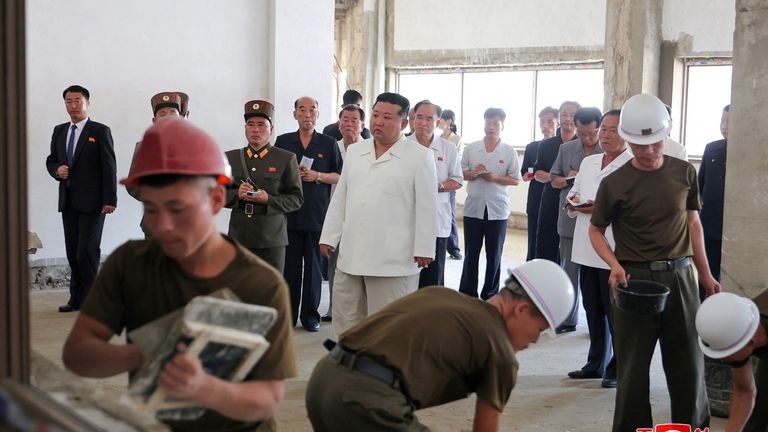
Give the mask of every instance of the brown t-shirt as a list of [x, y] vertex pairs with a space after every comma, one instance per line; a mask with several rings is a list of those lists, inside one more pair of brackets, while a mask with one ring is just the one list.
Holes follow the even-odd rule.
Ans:
[[[82, 309], [82, 313], [104, 324], [118, 334], [125, 330], [130, 331], [185, 306], [193, 297], [210, 294], [224, 288], [229, 288], [245, 303], [274, 307], [278, 312], [277, 319], [266, 336], [271, 345], [259, 362], [247, 376], [245, 381], [258, 380], [279, 380], [296, 376], [295, 354], [293, 345], [288, 290], [282, 275], [262, 260], [234, 241], [237, 255], [220, 274], [211, 278], [198, 278], [187, 273], [172, 259], [165, 255], [154, 240], [128, 241], [112, 253], [101, 268]], [[215, 431], [252, 430], [257, 426], [253, 423], [250, 429], [244, 429], [248, 424], [227, 418], [208, 409], [202, 418], [194, 421], [169, 423], [175, 431], [198, 430]], [[258, 430], [270, 430], [274, 425], [274, 420], [263, 422]]]
[[397, 370], [406, 392], [418, 410], [464, 398], [473, 392], [493, 405], [497, 410], [502, 411], [516, 382], [518, 364], [506, 332], [505, 323], [497, 309], [490, 304], [443, 287], [428, 287], [395, 301], [341, 335], [340, 342], [346, 349], [366, 355]]
[[653, 171], [642, 171], [627, 163], [602, 180], [599, 186], [591, 219], [592, 224], [602, 229], [613, 223], [613, 233], [616, 244], [615, 255], [619, 261], [637, 261], [641, 262], [670, 259], [675, 259], [693, 255], [686, 211], [701, 209], [695, 168], [689, 163], [675, 158], [664, 156], [664, 162], [660, 169]]

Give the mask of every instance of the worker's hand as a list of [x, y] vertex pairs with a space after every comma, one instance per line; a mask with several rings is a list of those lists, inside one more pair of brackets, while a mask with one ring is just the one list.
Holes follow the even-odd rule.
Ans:
[[711, 273], [703, 277], [700, 277], [700, 281], [704, 287], [706, 294], [706, 298], [714, 294], [721, 292], [721, 287], [719, 283], [714, 279], [711, 274]]
[[57, 168], [56, 173], [58, 178], [63, 180], [67, 180], [69, 176], [69, 167], [66, 165], [61, 165]]
[[210, 377], [203, 369], [200, 360], [197, 358], [186, 354], [186, 345], [180, 343], [177, 347], [178, 352], [170, 361], [165, 364], [161, 373], [158, 378], [158, 383], [163, 390], [170, 396], [187, 399], [193, 399], [199, 395], [205, 384]]
[[433, 258], [425, 257], [414, 257], [414, 260], [417, 264], [419, 268], [423, 268], [428, 267], [433, 260]]
[[114, 206], [109, 205], [105, 205], [102, 207], [101, 214], [111, 214], [115, 211], [116, 207]]
[[321, 244], [320, 243], [319, 248], [321, 255], [327, 258], [331, 257], [330, 256], [330, 253], [335, 252], [335, 248], [332, 246], [325, 244]]
[[594, 200], [588, 199], [587, 202], [591, 204], [591, 205], [584, 207], [572, 207], [572, 210], [584, 214], [590, 214], [593, 212], [594, 206]]
[[617, 298], [616, 297], [616, 287], [619, 283], [621, 286], [626, 287], [630, 276], [626, 274], [625, 270], [621, 266], [611, 267], [611, 270], [608, 282], [611, 289], [611, 294], [613, 299]]
[[566, 177], [575, 177], [578, 173], [578, 171], [576, 170], [570, 170]]
[[262, 189], [259, 189], [256, 191], [261, 192], [256, 195], [252, 197], [252, 201], [261, 204], [266, 204], [268, 203], [269, 195], [266, 191]]
[[318, 177], [318, 172], [310, 169], [305, 169], [304, 167], [300, 167], [300, 177], [302, 181], [307, 182], [315, 182]]
[[495, 182], [499, 177], [499, 175], [492, 172], [485, 172], [483, 173], [478, 175], [478, 177], [486, 181], [491, 182]]

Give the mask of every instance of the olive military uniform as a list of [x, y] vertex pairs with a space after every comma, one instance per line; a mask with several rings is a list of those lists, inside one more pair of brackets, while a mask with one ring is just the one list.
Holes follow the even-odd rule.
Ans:
[[[518, 363], [507, 335], [505, 323], [501, 315], [493, 305], [443, 287], [427, 287], [391, 303], [377, 313], [362, 321], [341, 335], [339, 343], [345, 354], [336, 348], [317, 364], [308, 383], [306, 397], [309, 418], [315, 431], [413, 431], [427, 429], [413, 416], [413, 411], [462, 399], [473, 392], [502, 412], [516, 381]], [[373, 369], [381, 372], [378, 379], [365, 372]], [[385, 383], [387, 371], [395, 378]]]
[[672, 405], [671, 421], [703, 428], [709, 424], [709, 406], [704, 383], [703, 355], [698, 345], [695, 318], [699, 305], [698, 290], [690, 257], [693, 253], [690, 238], [687, 211], [701, 208], [695, 169], [687, 162], [665, 156], [662, 167], [653, 171], [642, 171], [627, 163], [605, 178], [599, 186], [591, 221], [596, 227], [605, 228], [611, 223], [616, 244], [615, 255], [631, 279], [654, 281], [670, 288], [665, 310], [659, 314], [639, 314], [613, 307], [618, 385], [613, 427], [614, 432], [633, 432], [639, 427], [653, 427], [653, 422], [649, 394], [649, 372], [651, 360], [658, 339]]
[[[227, 197], [226, 206], [232, 209], [229, 226], [229, 235], [276, 268], [282, 273], [285, 260], [285, 247], [288, 243], [286, 213], [293, 212], [303, 205], [303, 193], [295, 154], [268, 144], [255, 151], [250, 146], [225, 153], [232, 169], [234, 180], [227, 188]], [[255, 189], [263, 189], [269, 196], [267, 204], [262, 204], [241, 200], [238, 195], [238, 189], [242, 182], [251, 182]]]
[[[81, 312], [102, 323], [118, 335], [124, 329], [128, 332], [183, 307], [196, 296], [210, 294], [223, 288], [230, 288], [243, 302], [275, 308], [278, 312], [276, 321], [266, 336], [271, 345], [254, 369], [250, 371], [245, 380], [281, 380], [296, 376], [295, 356], [290, 322], [288, 291], [281, 274], [244, 248], [236, 243], [236, 256], [223, 272], [213, 278], [199, 278], [186, 273], [176, 261], [166, 256], [156, 241], [152, 240], [128, 241], [112, 253], [103, 265]], [[169, 423], [174, 431], [189, 431], [274, 430], [274, 419], [258, 424], [246, 423], [230, 419], [208, 409], [199, 420]]]

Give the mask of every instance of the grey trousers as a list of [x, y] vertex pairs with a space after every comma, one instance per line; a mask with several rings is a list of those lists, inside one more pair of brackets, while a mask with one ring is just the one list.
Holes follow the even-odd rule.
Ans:
[[704, 381], [704, 358], [698, 344], [695, 326], [695, 316], [699, 306], [698, 289], [692, 264], [684, 268], [668, 271], [653, 271], [625, 266], [626, 273], [634, 280], [646, 280], [659, 283], [670, 288], [665, 310], [659, 314], [643, 314], [625, 311], [613, 305], [614, 323], [614, 338], [618, 383], [614, 415], [613, 432], [635, 432], [638, 427], [654, 427], [649, 397], [650, 385], [649, 371], [657, 340], [660, 344], [662, 361], [671, 401], [671, 423], [690, 424], [694, 429], [708, 427], [710, 421], [709, 404]]
[[573, 241], [573, 238], [565, 237], [561, 236], [559, 246], [560, 265], [567, 274], [574, 288], [574, 304], [570, 314], [559, 326], [576, 326], [578, 323], [578, 315], [580, 299], [579, 278], [579, 264], [572, 262], [571, 257]]

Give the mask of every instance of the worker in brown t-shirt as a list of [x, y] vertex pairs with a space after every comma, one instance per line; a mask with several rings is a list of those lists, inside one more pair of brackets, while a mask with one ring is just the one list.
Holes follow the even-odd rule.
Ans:
[[497, 296], [485, 301], [442, 287], [428, 287], [391, 303], [342, 334], [338, 344], [326, 340], [326, 347], [332, 351], [317, 364], [307, 385], [306, 402], [309, 418], [315, 431], [413, 431], [426, 429], [413, 414], [414, 410], [430, 407], [465, 398], [471, 393], [477, 394], [474, 422], [475, 430], [497, 430], [501, 414], [515, 384], [518, 366], [514, 353], [536, 342], [541, 332], [549, 329], [551, 334], [570, 312], [574, 302], [572, 286], [565, 272], [553, 262], [533, 259], [510, 271], [511, 276]]
[[133, 374], [147, 361], [134, 343], [112, 344], [109, 339], [125, 330], [130, 331], [183, 307], [196, 296], [209, 294], [223, 288], [230, 288], [243, 302], [267, 306], [277, 310], [277, 319], [265, 336], [271, 345], [258, 364], [247, 375], [244, 382], [234, 383], [217, 378], [203, 370], [200, 360], [182, 352], [175, 355], [164, 365], [157, 382], [167, 395], [192, 401], [208, 409], [199, 419], [184, 421], [166, 421], [174, 431], [203, 430], [231, 430], [266, 431], [275, 429], [273, 417], [284, 395], [284, 380], [296, 375], [295, 359], [292, 337], [288, 291], [281, 274], [242, 246], [218, 232], [214, 217], [223, 207], [226, 199], [224, 185], [232, 181], [229, 167], [218, 147], [210, 136], [190, 123], [179, 118], [158, 123], [148, 130], [136, 151], [128, 178], [121, 181], [124, 185], [138, 188], [144, 207], [144, 220], [154, 236], [149, 240], [127, 242], [112, 253], [103, 266], [64, 346], [63, 360], [66, 367], [79, 375], [91, 377], [106, 377], [128, 372]]
[[[627, 285], [627, 278], [651, 281], [667, 286], [670, 290], [664, 311], [656, 314], [644, 314], [613, 307], [615, 353], [619, 371], [613, 432], [633, 432], [640, 427], [654, 427], [649, 396], [649, 368], [657, 341], [660, 345], [671, 403], [671, 421], [701, 428], [708, 426], [710, 418], [708, 400], [705, 390], [703, 356], [697, 342], [694, 317], [699, 305], [698, 289], [691, 261], [695, 263], [699, 279], [709, 295], [719, 291], [720, 286], [710, 273], [703, 245], [703, 235], [698, 213], [700, 203], [695, 169], [690, 163], [663, 155], [665, 140], [672, 126], [670, 117], [663, 103], [652, 94], [639, 94], [629, 99], [622, 108], [619, 125], [619, 135], [630, 145], [634, 158], [603, 179], [597, 191], [589, 232], [591, 243], [598, 254], [610, 267], [609, 286]], [[611, 248], [605, 236], [606, 229], [611, 223], [615, 242], [615, 253]]]

